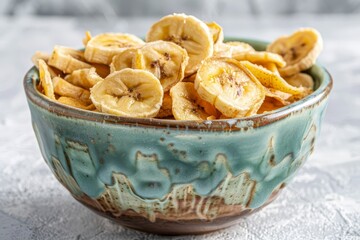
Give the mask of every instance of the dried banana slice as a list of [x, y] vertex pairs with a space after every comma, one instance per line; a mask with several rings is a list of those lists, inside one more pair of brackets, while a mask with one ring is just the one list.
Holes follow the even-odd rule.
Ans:
[[279, 90], [286, 93], [295, 94], [304, 94], [306, 91], [306, 89], [301, 87], [300, 88], [292, 86], [285, 81], [282, 77], [275, 73], [274, 73], [259, 65], [254, 64], [248, 61], [242, 61], [241, 63], [260, 81], [262, 85], [269, 88], [273, 88], [277, 90]]
[[51, 56], [48, 62], [49, 65], [57, 68], [65, 73], [71, 73], [76, 70], [85, 68], [89, 68], [93, 67], [90, 64], [86, 63], [84, 57], [84, 53], [81, 51], [66, 47], [60, 46], [55, 46]]
[[90, 92], [87, 90], [80, 87], [78, 87], [74, 85], [59, 77], [55, 77], [54, 79], [53, 77], [54, 92], [59, 95], [62, 96], [69, 97], [81, 100], [82, 101], [86, 104], [90, 104], [91, 103], [90, 98]]
[[311, 76], [307, 74], [303, 73], [299, 73], [292, 76], [283, 78], [288, 82], [286, 83], [288, 83], [293, 86], [298, 87], [304, 87], [309, 89], [313, 89], [314, 83], [314, 82]]
[[92, 104], [87, 104], [84, 102], [82, 100], [70, 97], [61, 96], [57, 101], [63, 104], [73, 107], [85, 110], [94, 110], [96, 109], [94, 105], [91, 103]]
[[105, 64], [109, 65], [111, 62], [113, 57], [118, 54], [122, 52], [127, 48], [138, 47], [144, 44], [142, 40], [134, 35], [130, 34], [120, 33], [104, 33], [93, 37], [87, 42], [84, 55], [86, 60], [89, 62]]
[[170, 93], [172, 100], [172, 112], [176, 120], [193, 120], [197, 121], [206, 120], [212, 116], [208, 114], [199, 103], [201, 99], [200, 97], [194, 88], [194, 84], [190, 82], [178, 82], [175, 86], [171, 88]]
[[291, 103], [289, 100], [293, 95], [288, 93], [283, 92], [272, 88], [266, 88], [265, 86], [265, 93], [266, 97], [271, 98], [273, 98], [280, 102], [283, 106], [287, 105]]
[[158, 118], [168, 118], [173, 116], [172, 111], [172, 99], [169, 93], [170, 92], [166, 92], [165, 94], [164, 92], [163, 98], [162, 105], [160, 109], [158, 114], [155, 116]]
[[85, 34], [85, 36], [82, 41], [84, 46], [86, 47], [88, 42], [91, 40], [92, 36], [90, 32], [91, 31], [86, 31]]
[[[37, 51], [36, 51], [34, 55], [33, 55], [31, 59], [34, 65], [39, 69], [38, 59], [39, 60], [44, 60], [46, 64], [47, 64], [51, 56], [51, 55], [45, 52]], [[52, 78], [56, 76], [61, 76], [61, 71], [55, 68], [51, 67], [47, 65], [47, 67], [51, 77]]]
[[279, 67], [283, 67], [287, 64], [286, 63], [280, 55], [273, 53], [262, 51], [249, 51], [245, 52], [236, 52], [232, 54], [232, 58], [233, 58], [239, 61], [249, 61], [257, 64], [274, 63]]
[[65, 77], [65, 80], [72, 84], [82, 88], [89, 89], [95, 85], [98, 82], [102, 80], [104, 80], [96, 73], [96, 69], [95, 68], [92, 68], [88, 69], [82, 69], [76, 70], [70, 74]]
[[185, 70], [185, 75], [187, 76], [192, 74], [197, 71], [199, 65], [203, 60], [212, 56], [213, 54], [213, 38], [207, 25], [200, 20], [192, 16], [188, 16], [184, 14], [172, 14], [164, 17], [154, 24], [152, 26], [147, 34], [146, 41], [149, 42], [159, 40], [171, 41], [186, 49], [189, 57], [189, 62]]
[[278, 109], [285, 106], [285, 105], [281, 103], [281, 102], [276, 99], [269, 97], [265, 97], [264, 101], [261, 106], [257, 112], [257, 114], [261, 114], [270, 112]]
[[137, 53], [138, 49], [136, 48], [130, 48], [125, 50], [119, 54], [114, 56], [110, 65], [110, 69], [111, 73], [115, 71], [117, 71], [121, 70], [125, 68], [135, 68], [134, 62], [136, 53]]
[[274, 73], [279, 74], [278, 68], [277, 68], [276, 64], [272, 62], [267, 62], [269, 63], [265, 63], [261, 64], [263, 67], [270, 71]]
[[247, 69], [243, 64], [233, 59], [227, 58], [219, 58], [217, 59], [210, 59], [204, 62], [199, 69], [195, 81], [195, 88], [202, 99], [203, 99], [213, 105], [224, 115], [230, 117], [242, 117], [247, 116], [258, 110], [265, 96], [263, 86], [258, 81]]
[[169, 90], [173, 86], [184, 78], [184, 71], [189, 59], [186, 50], [176, 44], [172, 42], [168, 42], [160, 40], [148, 43], [138, 50], [135, 56], [134, 65], [134, 69], [141, 69], [146, 70], [150, 72], [159, 79], [162, 86], [165, 92]]
[[46, 96], [51, 99], [55, 100], [54, 88], [50, 73], [47, 65], [44, 60], [40, 59], [38, 60], [39, 72], [40, 83], [43, 89], [45, 96]]
[[217, 57], [228, 57], [230, 58], [234, 55], [232, 54], [247, 52], [254, 52], [255, 50], [252, 46], [246, 43], [242, 42], [235, 41], [232, 41], [228, 42], [219, 44], [214, 47], [214, 56]]
[[213, 39], [214, 47], [219, 44], [223, 43], [224, 39], [224, 36], [222, 27], [215, 22], [210, 22], [205, 24], [208, 26]]
[[136, 70], [127, 68], [120, 71], [114, 72], [102, 81], [98, 82], [95, 86], [91, 88], [91, 100], [99, 111], [116, 115], [128, 117], [144, 118], [149, 117], [154, 117], [157, 115], [162, 104], [163, 92], [160, 82], [154, 75], [147, 71], [143, 70]]
[[282, 76], [290, 76], [300, 72], [309, 68], [314, 64], [317, 58], [322, 50], [323, 46], [323, 41], [321, 36], [319, 32], [312, 28], [302, 28], [295, 32], [289, 36], [284, 36], [279, 38], [273, 42], [267, 47], [267, 51], [271, 52], [276, 53], [282, 56], [287, 64], [282, 68], [278, 70]]

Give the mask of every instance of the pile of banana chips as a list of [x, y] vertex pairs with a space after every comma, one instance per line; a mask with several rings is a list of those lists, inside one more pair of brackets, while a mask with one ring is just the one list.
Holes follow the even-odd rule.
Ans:
[[32, 59], [39, 71], [39, 80], [38, 90], [52, 100], [80, 109], [127, 117], [142, 118], [162, 118], [180, 120], [193, 120], [197, 121], [246, 117], [275, 110], [303, 98], [312, 92], [313, 80], [311, 76], [303, 72], [311, 67], [315, 62], [322, 49], [322, 38], [316, 30], [311, 28], [302, 28], [288, 36], [282, 36], [268, 45], [265, 51], [257, 51], [247, 43], [234, 41], [225, 43], [222, 28], [216, 22], [206, 23], [194, 17], [183, 14], [173, 14], [164, 17], [152, 25], [146, 36], [145, 42], [135, 35], [123, 33], [105, 33], [93, 36], [88, 31], [83, 41], [85, 51], [62, 46], [55, 46], [51, 54], [36, 52]]

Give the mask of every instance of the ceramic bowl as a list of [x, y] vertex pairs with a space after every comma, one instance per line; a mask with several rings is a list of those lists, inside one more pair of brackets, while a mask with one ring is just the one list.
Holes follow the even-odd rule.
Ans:
[[[306, 98], [271, 113], [240, 119], [219, 120], [202, 122], [153, 119], [138, 119], [113, 116], [71, 108], [49, 100], [37, 91], [35, 86], [38, 81], [38, 72], [35, 67], [29, 70], [24, 79], [24, 86], [31, 114], [33, 126], [43, 157], [55, 176], [74, 198], [92, 210], [117, 222], [126, 227], [144, 231], [162, 234], [195, 234], [208, 232], [224, 228], [236, 223], [239, 218], [254, 212], [270, 203], [288, 183], [312, 152], [318, 135], [332, 84], [331, 77], [323, 67], [316, 65], [308, 71], [315, 80], [315, 91]], [[258, 49], [262, 49], [266, 46], [264, 42], [245, 40]]]

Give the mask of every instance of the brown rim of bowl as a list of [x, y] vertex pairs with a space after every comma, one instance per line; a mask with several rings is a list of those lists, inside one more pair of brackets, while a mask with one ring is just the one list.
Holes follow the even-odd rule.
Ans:
[[[250, 128], [257, 128], [287, 117], [288, 116], [303, 109], [311, 107], [319, 103], [328, 96], [332, 88], [333, 82], [332, 78], [328, 71], [323, 67], [315, 64], [312, 69], [316, 68], [320, 71], [322, 76], [318, 76], [317, 82], [315, 82], [318, 86], [314, 92], [306, 97], [294, 103], [269, 113], [255, 115], [250, 117], [229, 119], [215, 120], [207, 120], [200, 122], [194, 121], [147, 118], [142, 119], [138, 118], [123, 117], [74, 108], [51, 100], [39, 92], [36, 87], [38, 80], [38, 71], [34, 65], [26, 74], [24, 78], [24, 87], [28, 101], [30, 101], [35, 105], [59, 116], [73, 118], [102, 123], [137, 126], [147, 127], [183, 129], [214, 131], [221, 131], [246, 130]], [[310, 73], [312, 72], [310, 68]]]

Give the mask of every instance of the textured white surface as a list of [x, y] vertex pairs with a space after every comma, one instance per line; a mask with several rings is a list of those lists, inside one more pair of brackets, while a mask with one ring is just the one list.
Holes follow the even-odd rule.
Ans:
[[[329, 69], [334, 78], [335, 83], [322, 129], [314, 154], [276, 201], [261, 211], [244, 219], [237, 225], [225, 230], [201, 236], [172, 237], [172, 239], [354, 239], [360, 239], [360, 50], [359, 46], [360, 30], [360, 16], [339, 16], [335, 15], [318, 17], [298, 15], [290, 18], [267, 17], [228, 19], [214, 19], [224, 26], [226, 36], [238, 36], [270, 40], [280, 35], [289, 33], [298, 27], [307, 26], [314, 26], [322, 33], [325, 43], [325, 48], [320, 58], [321, 63]], [[110, 31], [130, 32], [141, 36], [145, 34], [153, 19], [111, 19], [107, 21], [90, 19], [46, 18], [0, 18], [0, 67], [2, 75], [0, 82], [0, 239], [166, 239], [170, 237], [162, 237], [125, 229], [93, 213], [75, 201], [56, 180], [42, 159], [32, 130], [30, 116], [22, 86], [22, 79], [25, 73], [31, 66], [30, 58], [36, 50], [50, 51], [55, 44], [80, 47], [84, 31], [88, 29], [95, 33]]]

